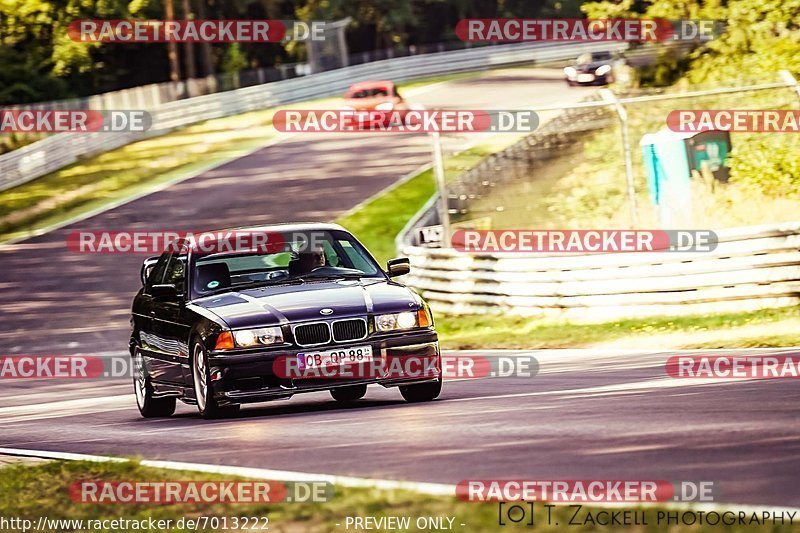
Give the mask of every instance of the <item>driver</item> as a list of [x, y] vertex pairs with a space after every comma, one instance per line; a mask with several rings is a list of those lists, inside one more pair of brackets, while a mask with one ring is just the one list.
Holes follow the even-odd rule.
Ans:
[[326, 258], [323, 250], [315, 250], [311, 251], [301, 252], [297, 254], [295, 272], [300, 275], [309, 273], [316, 269], [326, 265]]

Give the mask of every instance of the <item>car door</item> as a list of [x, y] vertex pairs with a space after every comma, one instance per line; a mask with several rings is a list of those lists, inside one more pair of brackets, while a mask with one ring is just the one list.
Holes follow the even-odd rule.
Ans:
[[153, 325], [153, 333], [157, 340], [159, 352], [159, 357], [163, 363], [160, 369], [160, 380], [171, 383], [184, 384], [186, 374], [190, 375], [188, 338], [191, 325], [190, 326], [185, 304], [186, 296], [186, 281], [187, 255], [182, 253], [172, 253], [169, 257], [162, 284], [176, 286], [177, 297], [172, 298], [154, 298], [152, 307]]
[[147, 372], [153, 381], [163, 381], [165, 361], [155, 329], [153, 320], [155, 299], [152, 293], [153, 286], [161, 284], [163, 280], [170, 257], [170, 252], [164, 252], [159, 259], [147, 277], [142, 293], [138, 299], [136, 307], [134, 311], [140, 347], [144, 360]]

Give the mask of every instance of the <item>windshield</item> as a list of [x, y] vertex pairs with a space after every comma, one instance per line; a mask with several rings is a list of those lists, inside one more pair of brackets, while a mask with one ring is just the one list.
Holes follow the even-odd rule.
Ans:
[[346, 98], [355, 99], [370, 98], [379, 97], [386, 97], [390, 96], [390, 89], [387, 87], [373, 87], [371, 88], [363, 88], [355, 91], [351, 91], [347, 94]]
[[595, 52], [597, 53], [592, 53], [590, 57], [593, 62], [610, 60], [612, 57], [610, 53], [606, 52]]
[[196, 298], [216, 293], [245, 288], [290, 283], [303, 283], [310, 280], [329, 279], [358, 279], [364, 277], [384, 277], [383, 273], [369, 253], [353, 236], [342, 230], [328, 231], [282, 232], [283, 242], [279, 249], [248, 251], [195, 256], [192, 280], [193, 293]]

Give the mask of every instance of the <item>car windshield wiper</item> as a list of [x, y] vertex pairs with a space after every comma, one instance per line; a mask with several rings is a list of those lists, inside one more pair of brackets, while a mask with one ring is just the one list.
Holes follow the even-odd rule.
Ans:
[[305, 280], [299, 277], [286, 277], [284, 278], [276, 278], [268, 280], [255, 281], [235, 286], [234, 289], [242, 288], [247, 289], [286, 284], [298, 284], [305, 283]]
[[312, 272], [305, 275], [307, 279], [311, 278], [312, 279], [360, 279], [367, 276], [366, 274], [361, 272], [357, 273], [353, 272], [339, 273], [326, 273], [316, 274]]

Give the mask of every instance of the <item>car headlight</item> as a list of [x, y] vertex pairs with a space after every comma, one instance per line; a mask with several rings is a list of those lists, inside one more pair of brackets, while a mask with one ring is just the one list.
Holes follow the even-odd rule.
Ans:
[[573, 76], [576, 74], [576, 70], [572, 67], [568, 66], [563, 69], [563, 72], [568, 76]]
[[380, 315], [375, 317], [376, 330], [380, 332], [384, 332], [410, 329], [420, 327], [429, 327], [431, 323], [430, 317], [424, 309], [421, 309], [416, 312], [412, 311]]
[[391, 102], [383, 102], [381, 103], [380, 103], [375, 106], [375, 110], [384, 111], [391, 111], [393, 108], [394, 104]]
[[595, 70], [595, 75], [600, 76], [604, 75], [611, 71], [612, 67], [609, 65], [603, 65], [601, 66]]
[[283, 335], [280, 327], [265, 327], [233, 331], [233, 336], [237, 347], [245, 347], [266, 346], [283, 343]]

